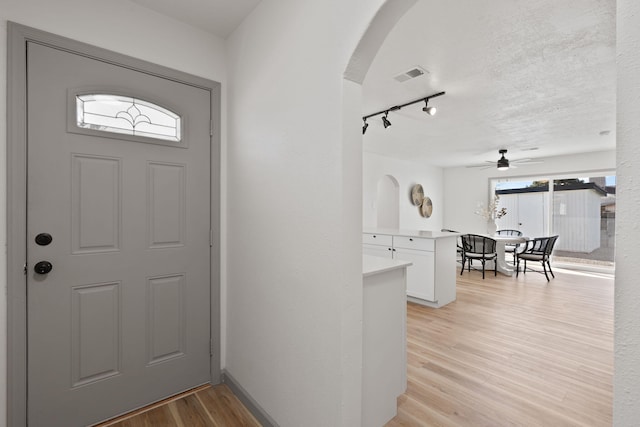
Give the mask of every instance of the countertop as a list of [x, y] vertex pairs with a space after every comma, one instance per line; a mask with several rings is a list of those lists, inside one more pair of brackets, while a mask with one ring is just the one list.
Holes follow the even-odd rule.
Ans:
[[417, 237], [435, 239], [453, 237], [457, 237], [463, 233], [457, 233], [437, 231], [419, 230], [405, 230], [399, 229], [377, 228], [364, 228], [362, 232], [367, 233], [385, 235], [393, 235], [411, 237]]
[[407, 267], [413, 264], [407, 261], [397, 260], [367, 255], [363, 255], [363, 260], [362, 264], [363, 270], [363, 277], [366, 277], [384, 272]]

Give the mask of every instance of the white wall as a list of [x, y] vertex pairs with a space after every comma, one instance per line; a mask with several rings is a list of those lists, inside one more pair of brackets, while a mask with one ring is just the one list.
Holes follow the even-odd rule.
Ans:
[[361, 187], [362, 165], [361, 105], [343, 103], [343, 99], [359, 99], [359, 86], [341, 78], [366, 25], [383, 1], [351, 0], [281, 0], [262, 2], [228, 40], [229, 87], [228, 202], [228, 315], [227, 370], [271, 417], [281, 426], [360, 426], [360, 385], [362, 298], [361, 251]]
[[640, 120], [640, 24], [640, 3], [636, 0], [617, 0], [617, 54], [618, 76], [617, 111], [617, 165], [616, 242], [615, 339], [614, 414], [613, 426], [626, 426], [637, 425], [640, 414], [640, 335], [640, 317], [637, 310], [640, 305], [640, 288], [637, 281], [640, 276], [639, 250], [637, 243], [640, 230], [640, 187], [637, 183], [640, 179], [640, 143]]
[[460, 167], [456, 168], [448, 168], [444, 170], [444, 200], [446, 216], [442, 227], [467, 232], [475, 232], [482, 233], [486, 232], [486, 221], [481, 217], [474, 214], [479, 201], [486, 207], [489, 199], [489, 182], [491, 178], [502, 178], [509, 177], [516, 181], [521, 177], [525, 177], [548, 174], [555, 175], [577, 173], [577, 176], [597, 176], [592, 174], [581, 175], [585, 172], [593, 172], [615, 170], [616, 151], [606, 151], [576, 155], [547, 158], [544, 163], [520, 167], [516, 169], [512, 168], [507, 171], [502, 172], [492, 169], [480, 169]]
[[[399, 229], [435, 230], [439, 231], [442, 227], [444, 215], [443, 190], [443, 168], [428, 166], [418, 162], [406, 161], [383, 156], [377, 154], [365, 152], [363, 156], [363, 227], [375, 227], [377, 220], [377, 191], [379, 179], [387, 174], [397, 178], [400, 187], [399, 208]], [[430, 197], [433, 204], [433, 212], [430, 218], [420, 216], [418, 207], [414, 206], [411, 201], [411, 190], [414, 184], [419, 184], [423, 186], [425, 196]]]
[[[0, 195], [0, 330], [0, 426], [6, 425], [6, 229], [6, 136], [7, 20], [71, 38], [223, 83], [223, 106], [225, 101], [224, 83], [226, 79], [225, 52], [224, 41], [216, 37], [150, 11], [125, 0], [112, 0], [108, 1], [94, 0], [0, 0]], [[221, 136], [225, 141], [225, 129]], [[223, 124], [226, 119], [223, 112]]]

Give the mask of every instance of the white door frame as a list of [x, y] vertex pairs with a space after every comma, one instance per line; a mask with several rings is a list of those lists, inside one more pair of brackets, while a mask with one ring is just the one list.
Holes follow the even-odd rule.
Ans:
[[7, 425], [18, 427], [27, 425], [27, 331], [26, 246], [27, 238], [26, 215], [27, 193], [27, 139], [26, 42], [35, 42], [131, 69], [208, 90], [211, 94], [211, 207], [210, 211], [213, 234], [211, 241], [211, 344], [211, 383], [218, 384], [221, 378], [220, 359], [220, 149], [220, 129], [221, 125], [220, 100], [221, 87], [219, 83], [66, 38], [8, 21], [7, 111]]

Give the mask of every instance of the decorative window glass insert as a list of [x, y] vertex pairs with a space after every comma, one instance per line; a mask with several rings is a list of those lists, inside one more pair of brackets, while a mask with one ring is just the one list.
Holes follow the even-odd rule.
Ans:
[[76, 96], [76, 125], [81, 128], [172, 141], [181, 141], [181, 117], [173, 112], [156, 104], [136, 98], [126, 96], [107, 94], [85, 94]]

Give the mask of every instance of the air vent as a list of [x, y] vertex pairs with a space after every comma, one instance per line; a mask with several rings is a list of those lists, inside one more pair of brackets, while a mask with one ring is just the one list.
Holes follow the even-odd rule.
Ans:
[[393, 77], [398, 82], [404, 82], [414, 78], [419, 77], [425, 74], [428, 74], [428, 71], [421, 67], [417, 66], [405, 71]]

